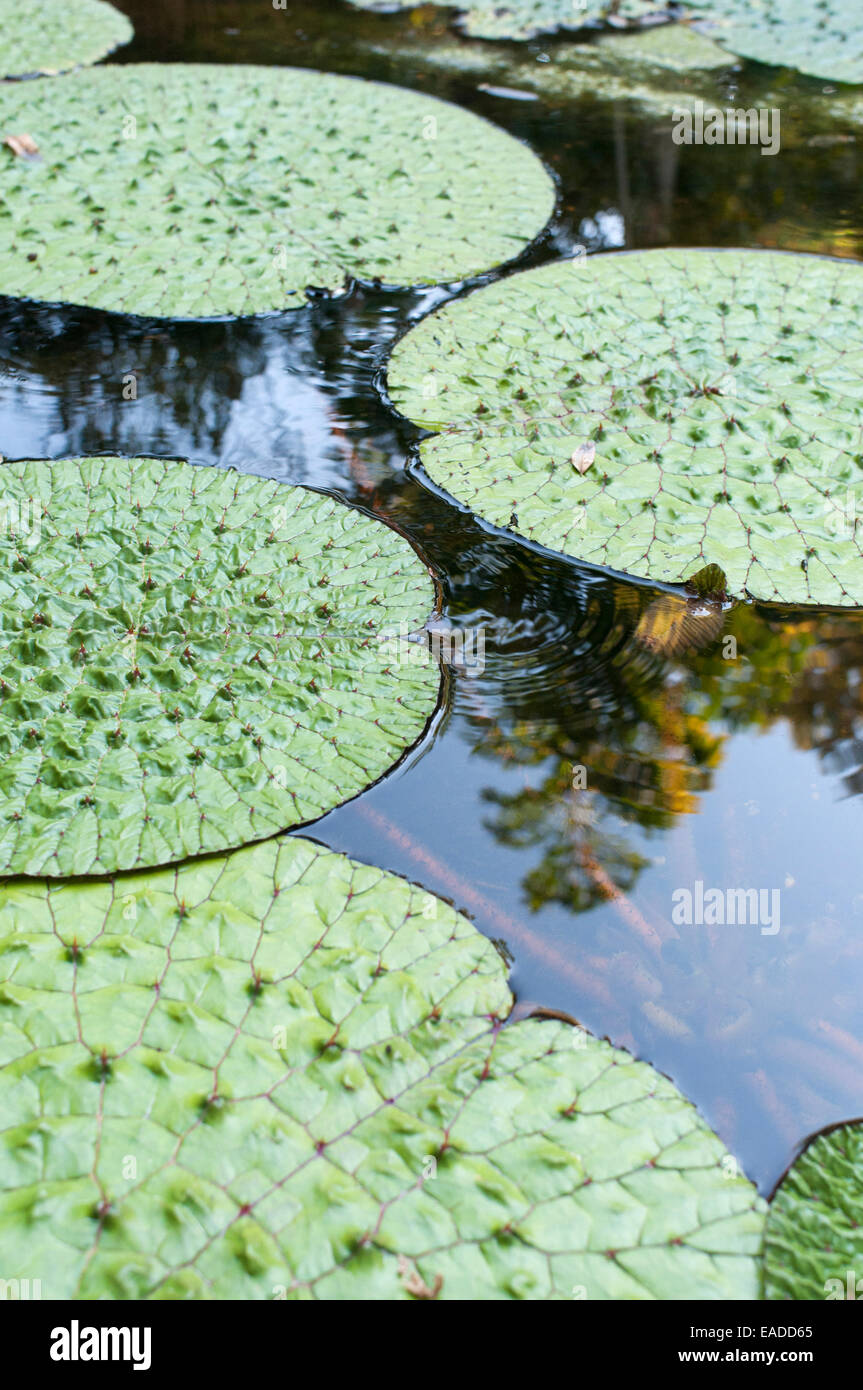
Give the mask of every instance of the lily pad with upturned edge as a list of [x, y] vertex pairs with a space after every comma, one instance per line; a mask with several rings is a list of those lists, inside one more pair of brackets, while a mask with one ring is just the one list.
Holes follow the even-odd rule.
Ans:
[[766, 64], [789, 67], [818, 78], [849, 83], [863, 83], [863, 10], [857, 0], [692, 0], [683, 0], [684, 4], [702, 24], [704, 33], [730, 51], [743, 57]]
[[[729, 595], [798, 603], [863, 605], [863, 555], [857, 519], [863, 508], [863, 267], [817, 257], [769, 252], [662, 250], [580, 258], [517, 274], [439, 309], [420, 322], [395, 347], [387, 373], [391, 400], [401, 412], [436, 435], [421, 444], [421, 460], [432, 481], [488, 522], [570, 556], [652, 581], [682, 583], [708, 563], [726, 571]], [[596, 460], [583, 474], [572, 465], [577, 449], [593, 444]]]

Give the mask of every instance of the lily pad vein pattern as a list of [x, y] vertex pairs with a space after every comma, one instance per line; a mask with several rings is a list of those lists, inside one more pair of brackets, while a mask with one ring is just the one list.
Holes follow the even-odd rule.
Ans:
[[[432, 480], [481, 517], [553, 550], [650, 580], [679, 583], [710, 562], [723, 567], [730, 593], [791, 603], [863, 604], [863, 559], [857, 522], [863, 506], [863, 268], [850, 263], [782, 253], [661, 250], [559, 262], [516, 275], [447, 305], [420, 322], [396, 346], [388, 371], [390, 398], [401, 412], [436, 435], [421, 444], [421, 459]], [[584, 472], [572, 465], [584, 445], [596, 451]]]
[[43, 1278], [43, 1297], [320, 1299], [493, 1298], [745, 1298], [757, 1296], [764, 1205], [688, 1102], [652, 1068], [563, 1023], [532, 1021], [501, 1028], [512, 1002], [499, 953], [463, 916], [418, 888], [298, 838], [282, 837], [196, 864], [87, 884], [23, 882], [0, 888], [0, 1110], [0, 1218], [6, 1263], [21, 1278]]
[[300, 307], [311, 289], [340, 293], [352, 279], [405, 286], [460, 280], [513, 258], [542, 230], [554, 207], [553, 180], [530, 149], [478, 116], [425, 95], [364, 80], [298, 69], [144, 64], [81, 71], [47, 84], [10, 84], [0, 90], [0, 129], [28, 131], [41, 151], [39, 159], [0, 158], [0, 293], [143, 315], [198, 318]]
[[863, 1122], [840, 1125], [815, 1137], [786, 1173], [771, 1203], [765, 1237], [765, 1298], [781, 1300], [809, 1301], [826, 1299], [859, 1300], [863, 1291]]

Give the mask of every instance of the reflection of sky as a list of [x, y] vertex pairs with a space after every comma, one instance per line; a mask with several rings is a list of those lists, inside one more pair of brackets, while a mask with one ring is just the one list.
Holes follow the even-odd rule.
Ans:
[[615, 209], [598, 210], [594, 216], [583, 219], [579, 226], [579, 238], [590, 252], [620, 249], [626, 245], [626, 233], [623, 216]]
[[[295, 316], [280, 316], [278, 326], [261, 324], [140, 327], [88, 314], [95, 331], [83, 340], [70, 329], [41, 346], [36, 374], [26, 348], [0, 361], [0, 415], [3, 453], [8, 457], [55, 457], [97, 450], [177, 456], [294, 481], [316, 480], [321, 487], [345, 482], [344, 442], [331, 431], [336, 418], [312, 361], [314, 351]], [[134, 375], [135, 399], [124, 399], [123, 390]]]
[[222, 437], [219, 464], [290, 481], [305, 481], [304, 461], [313, 461], [315, 484], [322, 487], [337, 485], [344, 480], [344, 467], [340, 449], [333, 437], [327, 402], [318, 388], [293, 375], [286, 377], [283, 366], [268, 361], [263, 371], [244, 381], [239, 399], [234, 402]]

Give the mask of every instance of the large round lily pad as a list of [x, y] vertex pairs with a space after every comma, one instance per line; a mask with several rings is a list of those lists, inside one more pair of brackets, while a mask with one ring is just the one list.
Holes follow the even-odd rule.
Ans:
[[799, 1301], [863, 1299], [863, 1123], [838, 1126], [814, 1139], [788, 1171], [771, 1202], [765, 1237], [765, 1298], [788, 1299]]
[[39, 73], [49, 74], [68, 70], [78, 65], [96, 62], [117, 47], [128, 42], [133, 36], [132, 26], [126, 16], [104, 0], [0, 0], [0, 77], [24, 76]]
[[[447, 0], [433, 0], [436, 4], [458, 12], [459, 26], [468, 34], [476, 38], [523, 40], [561, 29], [576, 30], [590, 24], [602, 23], [611, 14], [619, 23], [636, 22], [664, 10], [662, 0], [620, 0], [616, 7], [608, 0]], [[392, 0], [350, 0], [358, 7], [381, 12], [392, 11]], [[408, 7], [408, 0], [404, 1], [403, 9]]]
[[546, 223], [554, 205], [554, 185], [538, 159], [520, 142], [466, 110], [414, 92], [352, 78], [297, 69], [143, 64], [76, 72], [49, 84], [13, 84], [0, 90], [0, 130], [28, 133], [39, 148], [40, 158], [0, 158], [0, 293], [156, 316], [188, 317], [245, 314], [302, 305], [308, 288], [339, 292], [351, 278], [402, 285], [458, 280], [516, 256]]
[[402, 662], [403, 634], [422, 626], [434, 606], [433, 582], [407, 541], [379, 523], [319, 494], [230, 472], [169, 461], [98, 458], [5, 464], [0, 472], [4, 524], [0, 534], [0, 872], [55, 875], [90, 874], [161, 863], [242, 844], [319, 816], [379, 778], [420, 735], [435, 705], [439, 678], [432, 662]]
[[512, 1004], [500, 955], [463, 917], [424, 891], [303, 840], [284, 837], [192, 865], [86, 885], [37, 883], [0, 887], [0, 1107], [0, 1226], [6, 1278], [42, 1279], [42, 1298], [535, 1298], [746, 1298], [756, 1296], [764, 1205], [687, 1101], [651, 1068], [563, 1023], [531, 1021], [499, 1029]]
[[557, 263], [519, 274], [444, 307], [413, 328], [394, 350], [389, 371], [389, 392], [400, 411], [438, 435], [422, 442], [421, 459], [432, 480], [488, 521], [579, 559], [657, 581], [680, 582], [712, 562], [726, 571], [729, 593], [794, 603], [863, 604], [863, 564], [857, 520], [863, 508], [863, 394], [859, 326], [863, 312], [863, 268], [853, 264], [784, 253], [662, 250]]
[[684, 4], [705, 22], [705, 32], [732, 52], [766, 64], [787, 66], [817, 77], [851, 83], [863, 83], [863, 9], [855, 0], [766, 0], [684, 0]]

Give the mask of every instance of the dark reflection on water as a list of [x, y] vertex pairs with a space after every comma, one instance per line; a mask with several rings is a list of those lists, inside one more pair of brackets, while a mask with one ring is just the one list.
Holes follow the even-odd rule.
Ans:
[[[0, 301], [0, 449], [8, 458], [106, 452], [178, 456], [321, 487], [395, 522], [416, 540], [443, 580], [449, 623], [485, 632], [485, 670], [453, 673], [448, 706], [430, 737], [390, 778], [313, 827], [319, 840], [407, 875], [453, 900], [514, 954], [513, 980], [522, 1013], [535, 1004], [563, 1010], [668, 1072], [700, 1107], [754, 1178], [769, 1188], [804, 1135], [826, 1123], [863, 1112], [863, 888], [857, 874], [863, 782], [863, 620], [856, 616], [737, 607], [726, 615], [723, 633], [699, 653], [672, 662], [644, 648], [635, 630], [656, 592], [547, 556], [489, 531], [428, 487], [415, 461], [416, 429], [390, 412], [378, 391], [388, 350], [406, 324], [460, 288], [398, 294], [358, 287], [343, 298], [247, 321], [175, 324]], [[120, 57], [304, 63], [399, 81], [467, 103], [533, 142], [561, 179], [560, 216], [523, 263], [562, 254], [579, 238], [591, 245], [763, 244], [857, 256], [860, 250], [858, 155], [854, 143], [811, 146], [793, 124], [782, 156], [764, 160], [756, 150], [678, 150], [654, 117], [587, 97], [571, 102], [508, 102], [476, 90], [482, 76], [446, 75], [424, 62], [417, 40], [444, 42], [442, 17], [371, 17], [341, 5], [222, 3], [211, 0], [122, 1], [140, 36]], [[750, 926], [672, 925], [672, 893], [701, 879], [706, 887], [780, 889], [781, 920], [775, 935]], [[411, 41], [414, 56], [396, 60], [386, 49]], [[138, 399], [122, 397], [132, 374]]]

